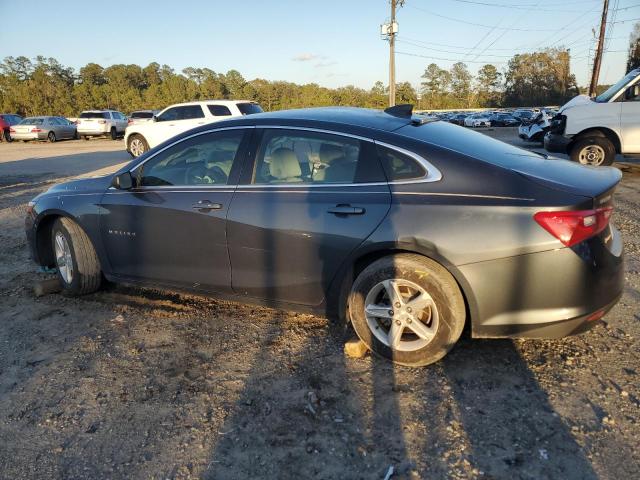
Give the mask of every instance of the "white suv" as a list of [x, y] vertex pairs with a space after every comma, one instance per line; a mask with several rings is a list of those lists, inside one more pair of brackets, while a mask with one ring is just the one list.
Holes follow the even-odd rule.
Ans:
[[261, 108], [257, 103], [244, 100], [211, 100], [185, 103], [173, 105], [166, 108], [153, 118], [152, 122], [130, 125], [127, 129], [124, 137], [127, 150], [133, 157], [137, 157], [174, 136], [195, 127], [229, 118], [262, 112]]
[[98, 136], [109, 135], [112, 140], [116, 140], [118, 136], [125, 132], [127, 125], [127, 117], [120, 112], [111, 110], [92, 110], [88, 111], [83, 111], [78, 118], [76, 122], [78, 136], [83, 137], [85, 140], [93, 136]]

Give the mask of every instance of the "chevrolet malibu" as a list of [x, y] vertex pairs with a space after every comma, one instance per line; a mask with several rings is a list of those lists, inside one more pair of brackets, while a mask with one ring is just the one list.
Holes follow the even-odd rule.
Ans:
[[148, 151], [112, 175], [63, 183], [36, 197], [27, 208], [26, 231], [33, 258], [39, 265], [54, 267], [66, 293], [77, 295], [95, 292], [105, 280], [195, 292], [228, 299], [326, 315], [350, 322], [358, 336], [374, 353], [405, 365], [425, 365], [441, 359], [455, 344], [467, 324], [473, 337], [557, 338], [588, 329], [615, 304], [623, 288], [622, 238], [611, 222], [614, 191], [622, 176], [617, 169], [585, 167], [568, 161], [546, 158], [445, 122], [421, 120], [411, 114], [410, 106], [397, 106], [383, 112], [351, 108], [304, 109], [252, 115], [201, 126], [173, 138]]

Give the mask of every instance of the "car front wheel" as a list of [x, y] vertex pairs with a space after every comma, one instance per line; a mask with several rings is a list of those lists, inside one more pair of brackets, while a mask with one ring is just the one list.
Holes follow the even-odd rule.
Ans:
[[99, 260], [92, 244], [89, 238], [79, 225], [69, 218], [61, 217], [54, 222], [51, 234], [53, 251], [59, 279], [65, 292], [74, 295], [79, 295], [91, 293], [99, 289], [102, 277]]
[[584, 165], [599, 166], [608, 166], [613, 164], [616, 152], [613, 144], [608, 138], [599, 136], [590, 136], [578, 140], [572, 147], [570, 155], [570, 159]]
[[348, 299], [348, 310], [350, 319], [359, 338], [376, 354], [399, 364], [410, 366], [421, 366], [433, 363], [444, 357], [460, 337], [465, 323], [465, 306], [462, 294], [453, 276], [437, 262], [422, 256], [413, 254], [401, 254], [385, 257], [372, 263], [361, 272], [354, 283]]

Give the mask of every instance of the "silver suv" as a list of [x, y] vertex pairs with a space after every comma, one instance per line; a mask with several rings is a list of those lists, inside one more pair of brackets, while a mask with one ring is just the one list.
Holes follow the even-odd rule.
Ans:
[[111, 110], [92, 110], [88, 111], [83, 111], [78, 118], [76, 122], [78, 135], [86, 139], [93, 136], [110, 136], [112, 140], [116, 140], [118, 136], [123, 135], [127, 126], [127, 117], [120, 112]]

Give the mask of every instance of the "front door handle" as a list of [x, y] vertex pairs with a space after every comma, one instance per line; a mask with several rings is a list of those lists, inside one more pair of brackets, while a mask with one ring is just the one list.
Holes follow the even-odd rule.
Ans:
[[335, 206], [328, 209], [328, 213], [339, 215], [360, 215], [365, 213], [365, 209], [360, 207], [354, 207], [350, 205], [340, 204]]
[[215, 203], [208, 200], [201, 200], [192, 205], [193, 209], [201, 211], [217, 210], [222, 209], [222, 204], [218, 203]]

